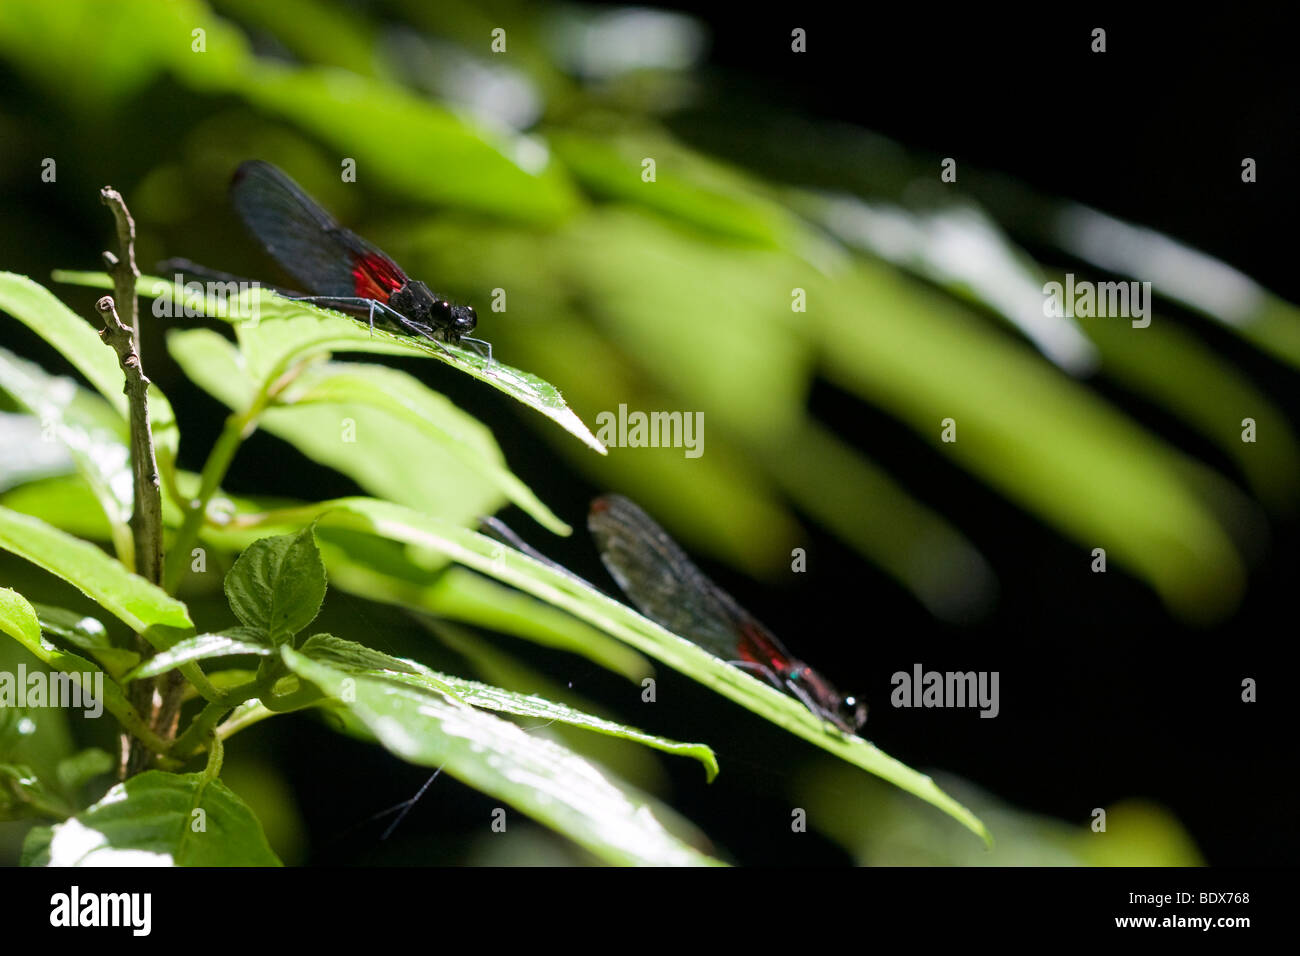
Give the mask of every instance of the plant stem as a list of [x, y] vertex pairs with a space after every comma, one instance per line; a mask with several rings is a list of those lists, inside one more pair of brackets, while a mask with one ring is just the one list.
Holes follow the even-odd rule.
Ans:
[[[134, 253], [135, 225], [120, 192], [107, 186], [101, 190], [101, 200], [113, 213], [117, 231], [117, 253], [106, 251], [102, 256], [114, 280], [115, 297], [105, 296], [95, 306], [104, 325], [103, 340], [116, 351], [124, 376], [124, 392], [127, 398], [133, 486], [133, 511], [129, 522], [132, 534], [132, 552], [128, 566], [151, 583], [161, 584], [163, 559], [161, 495], [158, 468], [148, 411], [148, 379], [142, 368], [136, 284], [139, 276]], [[151, 731], [168, 737], [173, 708], [169, 704], [179, 692], [179, 674], [163, 680], [161, 695], [152, 680], [131, 689], [136, 711], [145, 716]], [[146, 767], [152, 751], [138, 736], [127, 732], [122, 735], [119, 773], [123, 778]], [[136, 635], [137, 650], [146, 657], [151, 649], [142, 635]]]
[[182, 735], [176, 739], [169, 752], [172, 757], [183, 758], [196, 752], [226, 714], [240, 704], [261, 694], [266, 692], [261, 679], [256, 679], [231, 689], [218, 700], [210, 701], [196, 717]]

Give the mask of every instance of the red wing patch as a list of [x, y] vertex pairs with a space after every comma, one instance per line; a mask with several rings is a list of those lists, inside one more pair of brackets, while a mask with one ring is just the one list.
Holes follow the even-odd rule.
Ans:
[[386, 302], [391, 294], [404, 286], [408, 281], [406, 275], [392, 260], [382, 256], [371, 254], [355, 256], [352, 271], [355, 293], [357, 297]]
[[741, 639], [738, 643], [737, 650], [740, 659], [766, 667], [779, 675], [783, 675], [790, 668], [790, 662], [757, 627], [747, 623], [743, 629]]

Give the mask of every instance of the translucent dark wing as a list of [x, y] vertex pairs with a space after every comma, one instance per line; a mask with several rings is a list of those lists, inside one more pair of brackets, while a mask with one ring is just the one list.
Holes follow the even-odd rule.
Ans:
[[406, 276], [398, 266], [380, 250], [343, 227], [277, 167], [258, 159], [242, 163], [233, 177], [230, 190], [232, 204], [252, 234], [288, 273], [294, 276], [311, 294], [342, 297], [363, 296], [386, 301], [388, 292], [405, 284]]
[[607, 569], [640, 612], [665, 628], [697, 644], [724, 660], [790, 656], [772, 634], [714, 583], [694, 563], [657, 523], [631, 501], [619, 495], [607, 495], [592, 502], [587, 524]]

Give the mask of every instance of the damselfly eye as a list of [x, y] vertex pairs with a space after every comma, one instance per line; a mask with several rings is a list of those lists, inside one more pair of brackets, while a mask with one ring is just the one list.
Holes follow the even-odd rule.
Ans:
[[467, 334], [475, 329], [477, 322], [476, 312], [471, 306], [455, 306], [452, 310], [452, 324], [457, 331], [463, 334]]
[[430, 318], [435, 324], [446, 327], [452, 325], [452, 306], [447, 300], [435, 300], [430, 307]]

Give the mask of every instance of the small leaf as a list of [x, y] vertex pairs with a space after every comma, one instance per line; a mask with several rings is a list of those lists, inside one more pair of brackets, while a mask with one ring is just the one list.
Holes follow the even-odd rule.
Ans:
[[270, 656], [274, 651], [264, 642], [262, 629], [251, 627], [231, 627], [220, 633], [206, 633], [187, 638], [158, 653], [122, 677], [123, 683], [159, 675], [189, 662], [211, 658], [247, 654]]
[[102, 621], [66, 609], [33, 602], [33, 606], [43, 631], [53, 634], [85, 650], [95, 650], [113, 647]]
[[0, 821], [9, 821], [35, 816], [63, 816], [66, 812], [58, 798], [50, 794], [43, 783], [28, 766], [0, 763]]
[[391, 671], [410, 674], [419, 673], [419, 667], [413, 662], [396, 658], [362, 644], [350, 641], [325, 633], [311, 636], [300, 648], [301, 653], [313, 659], [337, 668], [354, 672], [375, 671]]
[[39, 828], [30, 832], [23, 850], [23, 865], [64, 866], [280, 866], [280, 861], [271, 850], [258, 818], [221, 780], [206, 781], [201, 773], [181, 775], [149, 770], [113, 787], [101, 801], [69, 820], [49, 828]]
[[250, 545], [238, 558], [225, 578], [225, 591], [233, 612], [246, 626], [261, 631], [273, 645], [283, 643], [311, 623], [319, 611], [326, 592], [325, 570], [314, 536], [314, 526], [309, 526], [296, 533], [263, 538]]
[[136, 651], [114, 647], [102, 622], [94, 618], [62, 608], [33, 603], [43, 632], [61, 639], [69, 644], [87, 651], [115, 676], [137, 664], [141, 657]]

